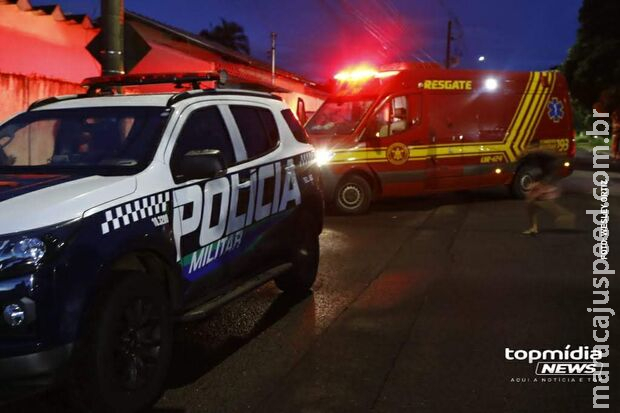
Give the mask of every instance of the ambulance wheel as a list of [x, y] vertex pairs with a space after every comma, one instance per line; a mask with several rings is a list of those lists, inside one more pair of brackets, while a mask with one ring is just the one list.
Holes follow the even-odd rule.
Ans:
[[164, 284], [153, 277], [140, 272], [130, 271], [114, 274], [114, 283], [97, 300], [82, 341], [77, 349], [72, 386], [73, 398], [77, 405], [88, 412], [119, 412], [126, 413], [139, 411], [154, 404], [162, 393], [172, 354], [173, 327], [170, 307]]
[[372, 197], [372, 190], [370, 185], [367, 180], [360, 176], [356, 175], [352, 175], [344, 178], [339, 184], [336, 191], [335, 207], [337, 211], [343, 214], [353, 215], [362, 214], [368, 211]]
[[284, 292], [296, 295], [305, 293], [310, 290], [316, 279], [318, 270], [320, 251], [318, 230], [316, 230], [312, 227], [307, 227], [302, 236], [297, 248], [295, 250], [291, 261], [292, 267], [281, 275], [275, 279], [276, 286]]
[[541, 171], [540, 167], [530, 164], [526, 164], [521, 166], [515, 175], [510, 189], [512, 194], [516, 198], [521, 199], [525, 198], [530, 186], [535, 182], [535, 177], [539, 175]]

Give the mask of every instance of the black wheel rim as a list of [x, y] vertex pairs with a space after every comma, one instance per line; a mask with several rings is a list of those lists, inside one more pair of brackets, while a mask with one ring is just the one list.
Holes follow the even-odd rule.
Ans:
[[137, 390], [147, 385], [156, 372], [159, 363], [161, 350], [161, 335], [163, 322], [161, 306], [146, 298], [136, 298], [127, 305], [121, 315], [118, 324], [118, 331], [114, 353], [114, 365], [118, 383], [124, 390]]

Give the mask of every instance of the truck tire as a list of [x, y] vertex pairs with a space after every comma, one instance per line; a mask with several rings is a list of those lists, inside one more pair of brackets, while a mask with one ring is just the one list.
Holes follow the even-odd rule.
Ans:
[[372, 198], [372, 190], [370, 185], [366, 179], [358, 175], [351, 175], [345, 178], [337, 185], [335, 200], [335, 206], [338, 212], [349, 215], [357, 215], [362, 214], [368, 211]]
[[173, 333], [169, 301], [163, 283], [158, 279], [140, 272], [128, 271], [114, 274], [114, 282], [96, 301], [82, 341], [77, 351], [72, 377], [71, 390], [74, 402], [84, 410], [91, 412], [111, 412], [128, 413], [140, 411], [156, 402], [162, 393], [171, 358]]
[[518, 199], [524, 199], [528, 190], [529, 186], [535, 181], [535, 177], [541, 173], [541, 168], [536, 165], [530, 164], [525, 164], [520, 167], [514, 177], [510, 189], [513, 196]]
[[309, 291], [317, 278], [320, 253], [319, 236], [319, 231], [314, 226], [310, 226], [302, 235], [293, 253], [291, 268], [275, 279], [276, 286], [284, 292], [296, 295], [305, 293]]

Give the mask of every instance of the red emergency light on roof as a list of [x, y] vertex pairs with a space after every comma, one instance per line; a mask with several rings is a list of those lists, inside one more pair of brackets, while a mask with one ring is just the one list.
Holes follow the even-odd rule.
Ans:
[[353, 68], [347, 69], [338, 73], [334, 77], [334, 79], [341, 82], [364, 82], [374, 78], [375, 79], [381, 79], [397, 75], [399, 72], [398, 70], [380, 71], [370, 66], [361, 65]]

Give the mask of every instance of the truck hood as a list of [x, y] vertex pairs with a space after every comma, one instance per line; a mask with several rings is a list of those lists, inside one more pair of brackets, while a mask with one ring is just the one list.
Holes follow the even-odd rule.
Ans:
[[346, 149], [350, 148], [357, 145], [356, 139], [355, 135], [347, 135], [325, 134], [315, 134], [313, 135], [309, 135], [309, 143], [313, 145], [316, 149], [324, 148], [329, 150]]
[[28, 175], [24, 174], [6, 175], [0, 174], [0, 234], [8, 234], [35, 229], [81, 218], [86, 211], [103, 204], [132, 194], [136, 189], [136, 179], [132, 176], [88, 176], [62, 175]]

